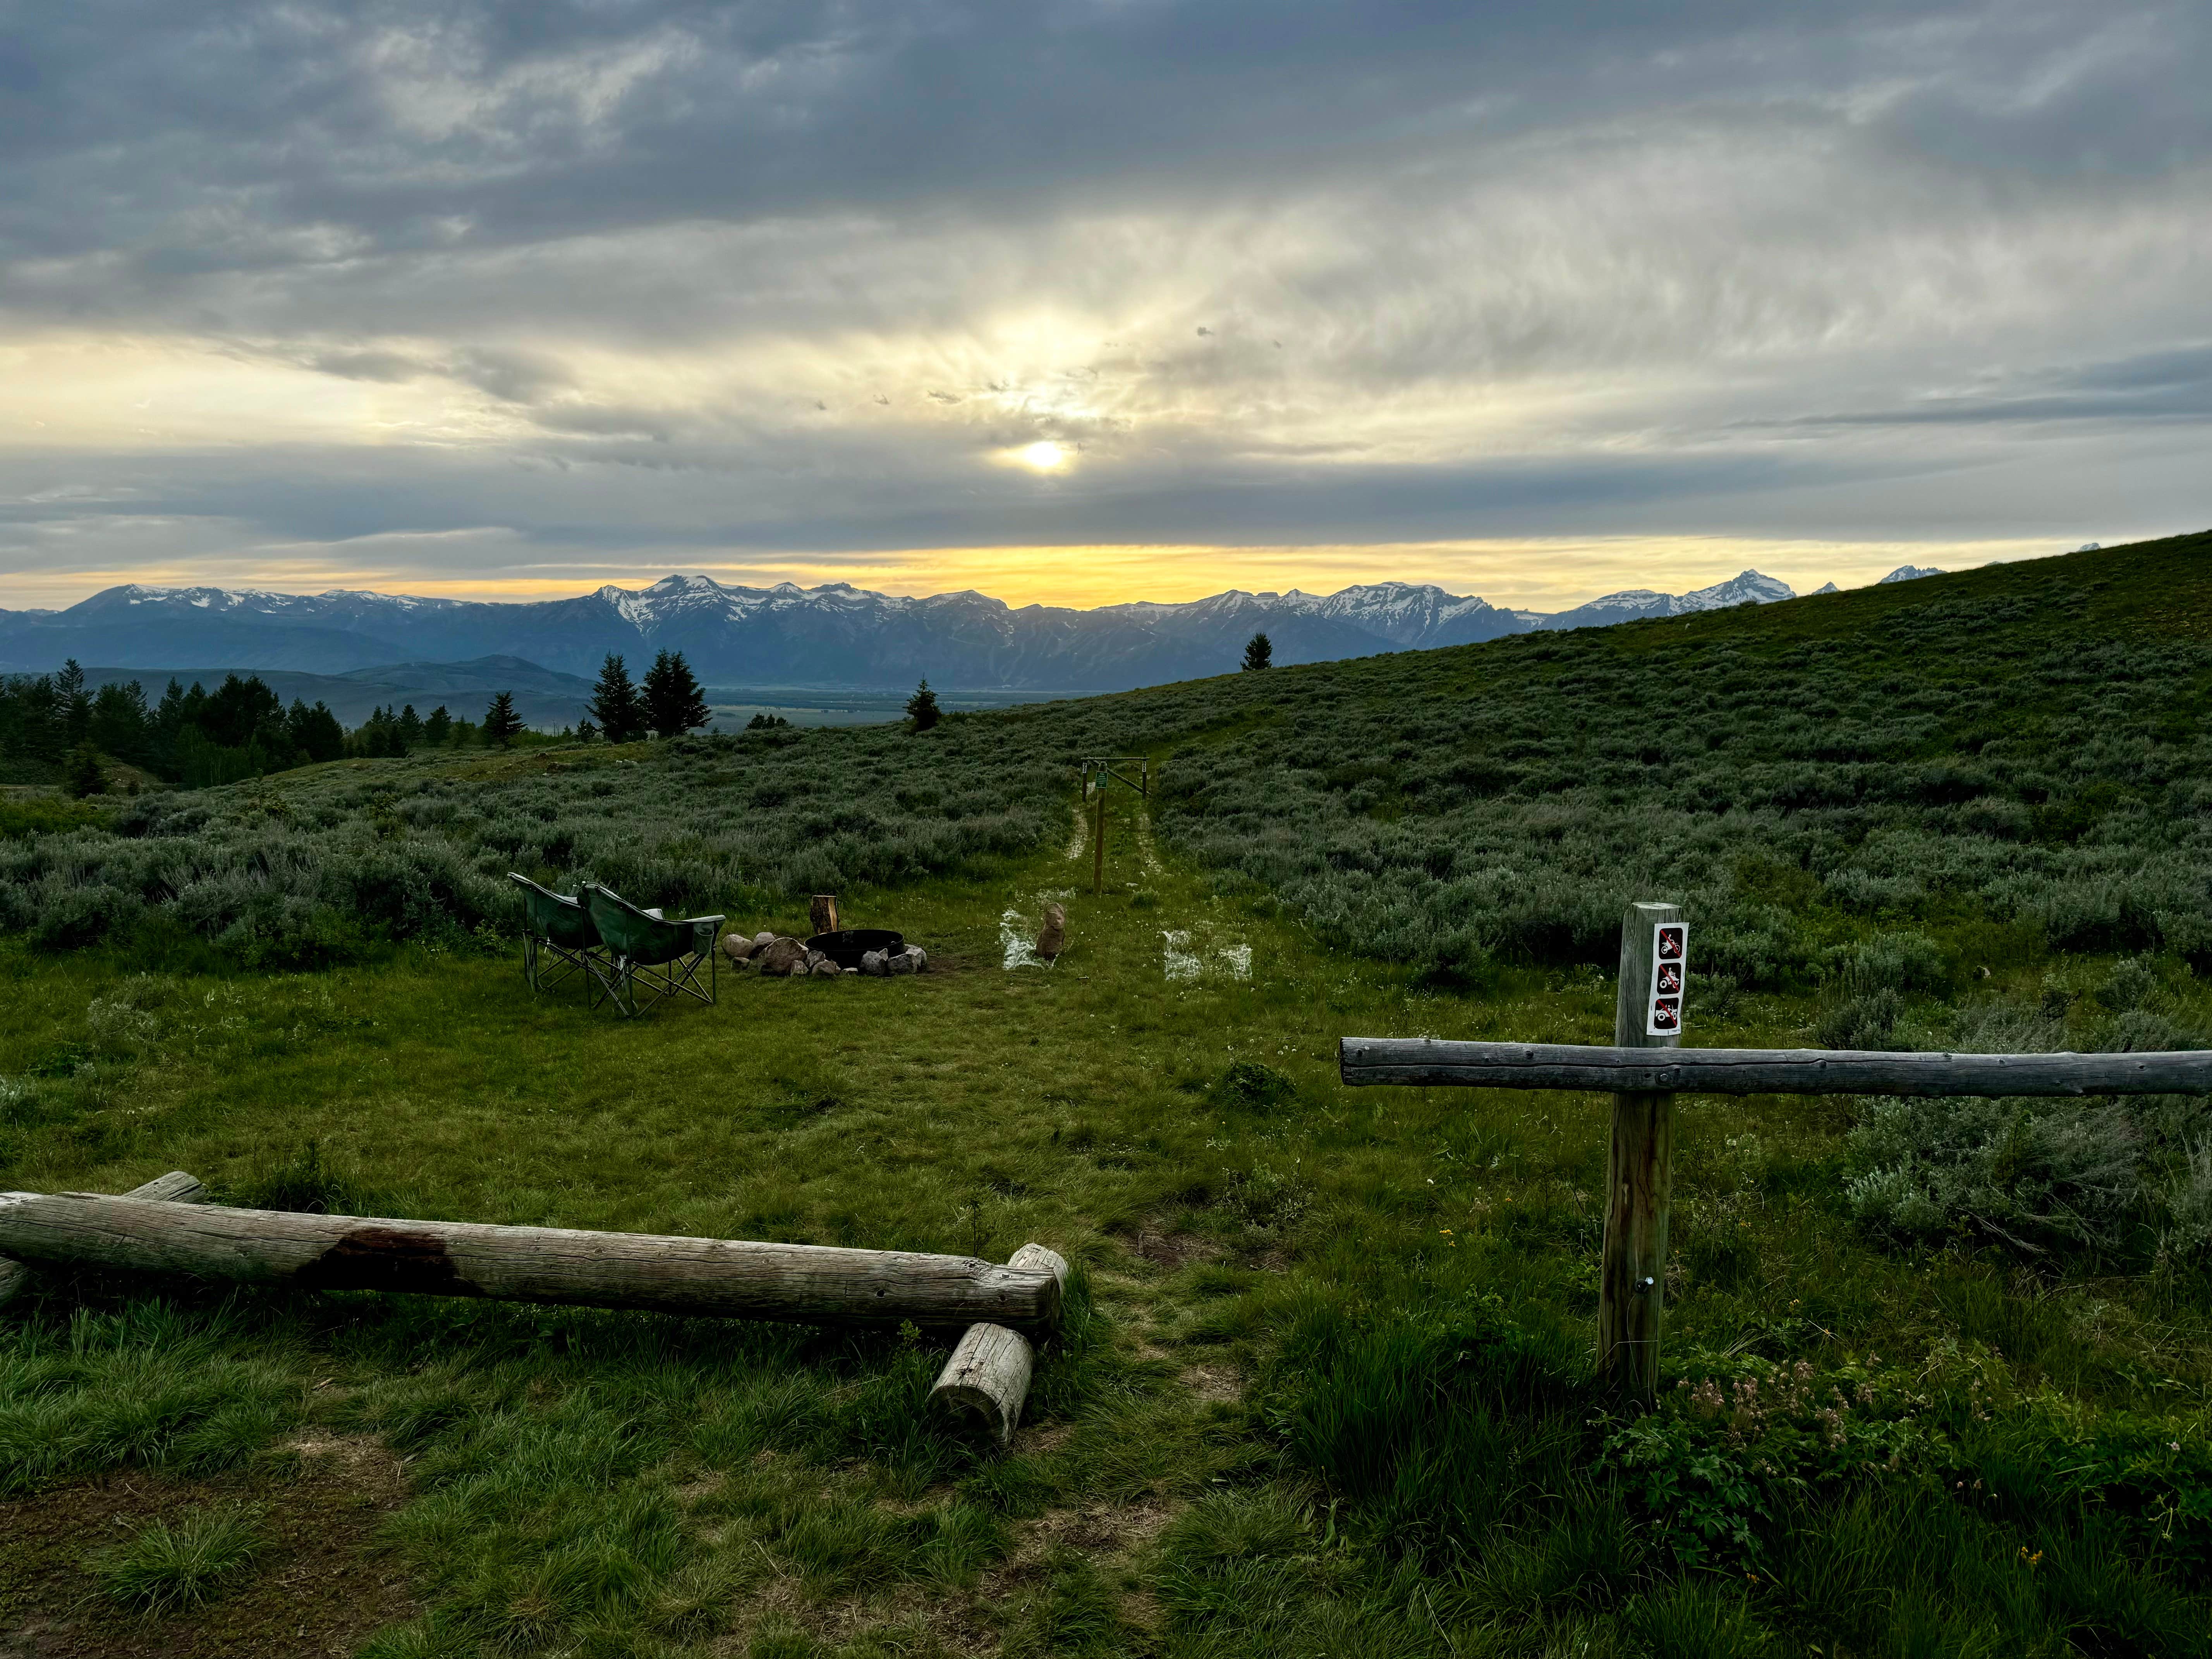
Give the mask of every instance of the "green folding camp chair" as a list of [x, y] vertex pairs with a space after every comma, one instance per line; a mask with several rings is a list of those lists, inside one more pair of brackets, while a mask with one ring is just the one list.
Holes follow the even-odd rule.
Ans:
[[543, 993], [578, 970], [589, 970], [593, 957], [601, 951], [602, 942], [586, 906], [578, 898], [560, 895], [518, 873], [510, 872], [510, 879], [521, 889], [524, 908], [523, 945], [526, 981], [533, 991]]
[[[641, 1007], [636, 993], [641, 986], [656, 1000], [683, 994], [711, 1006], [716, 1000], [716, 944], [722, 915], [668, 921], [658, 909], [640, 909], [601, 884], [586, 884], [582, 895], [605, 950], [590, 963], [595, 988], [592, 1006], [594, 1009], [611, 1000], [620, 1012], [635, 1018], [653, 1004]], [[702, 964], [709, 969], [702, 988], [696, 969]]]

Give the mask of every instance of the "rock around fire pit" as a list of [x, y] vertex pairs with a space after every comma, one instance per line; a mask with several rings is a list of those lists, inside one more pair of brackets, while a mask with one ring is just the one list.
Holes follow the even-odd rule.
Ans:
[[927, 971], [927, 952], [905, 942], [902, 935], [888, 930], [848, 929], [803, 940], [764, 932], [749, 939], [736, 933], [724, 937], [721, 948], [734, 963], [753, 969], [763, 975], [783, 977], [836, 977], [849, 972], [882, 975]]

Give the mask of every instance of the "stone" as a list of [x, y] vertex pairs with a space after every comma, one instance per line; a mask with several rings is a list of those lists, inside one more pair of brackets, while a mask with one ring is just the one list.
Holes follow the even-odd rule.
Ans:
[[805, 960], [806, 969], [810, 973], [823, 963], [830, 960], [826, 954], [809, 946], [806, 951]]
[[908, 948], [889, 957], [887, 963], [888, 971], [893, 975], [912, 974], [917, 970], [916, 957], [920, 954], [911, 947]]
[[755, 935], [752, 942], [756, 951], [763, 949], [779, 936], [771, 932], [764, 931]]
[[785, 936], [772, 936], [769, 943], [757, 952], [760, 971], [767, 975], [788, 976], [795, 971], [805, 971], [808, 952], [801, 941]]
[[813, 963], [810, 969], [811, 976], [819, 978], [841, 977], [844, 970], [833, 960], [824, 957], [818, 962]]
[[1044, 924], [1036, 941], [1034, 952], [1042, 960], [1050, 963], [1064, 950], [1066, 939], [1066, 921], [1064, 906], [1056, 902], [1047, 903], [1044, 908]]
[[726, 957], [734, 963], [744, 963], [753, 955], [757, 948], [756, 941], [750, 937], [733, 933], [724, 936], [720, 941], [720, 947]]
[[860, 971], [869, 975], [882, 976], [887, 973], [887, 952], [882, 950], [863, 952], [860, 963]]
[[910, 945], [906, 947], [906, 954], [914, 959], [914, 971], [918, 973], [927, 971], [928, 962], [927, 952], [921, 947]]

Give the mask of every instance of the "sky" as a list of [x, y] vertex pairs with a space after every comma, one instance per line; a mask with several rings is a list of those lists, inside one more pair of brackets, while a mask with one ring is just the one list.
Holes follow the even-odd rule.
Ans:
[[1799, 587], [1859, 585], [1904, 562], [1952, 568], [2212, 526], [2212, 6], [2185, 4], [1698, 0], [1673, 4], [1124, 0], [702, 4], [677, 0], [0, 1], [0, 607], [60, 606], [120, 581], [538, 599], [680, 571], [1079, 605], [1402, 579], [1545, 610], [1631, 586], [1684, 592], [1756, 567]]

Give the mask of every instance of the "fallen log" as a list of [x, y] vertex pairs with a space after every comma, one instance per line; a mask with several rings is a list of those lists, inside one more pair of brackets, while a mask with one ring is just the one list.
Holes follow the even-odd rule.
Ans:
[[1349, 1037], [1340, 1041], [1340, 1073], [1346, 1085], [1429, 1085], [1577, 1091], [1900, 1095], [2063, 1096], [2113, 1093], [2212, 1093], [2212, 1051], [1997, 1054], [1884, 1051], [1651, 1048], [1412, 1039]]
[[964, 1326], [982, 1320], [1022, 1330], [1048, 1329], [1059, 1318], [1060, 1279], [1046, 1267], [1000, 1267], [977, 1259], [925, 1254], [553, 1229], [268, 1212], [76, 1194], [0, 1193], [0, 1251], [29, 1261], [159, 1272], [307, 1289], [359, 1289], [823, 1323], [912, 1322], [924, 1327]]
[[[974, 1410], [985, 1419], [1002, 1448], [1011, 1443], [1030, 1385], [1035, 1354], [1029, 1338], [999, 1323], [978, 1322], [967, 1329], [930, 1391], [930, 1404]], [[1057, 1253], [1033, 1243], [1026, 1244], [1010, 1259], [1009, 1268], [1048, 1270], [1056, 1284], [1063, 1288], [1068, 1265]]]
[[[183, 1171], [172, 1171], [130, 1191], [125, 1197], [182, 1203], [204, 1203], [205, 1188], [197, 1178]], [[28, 1286], [30, 1270], [19, 1261], [0, 1255], [0, 1306], [3, 1306]]]

